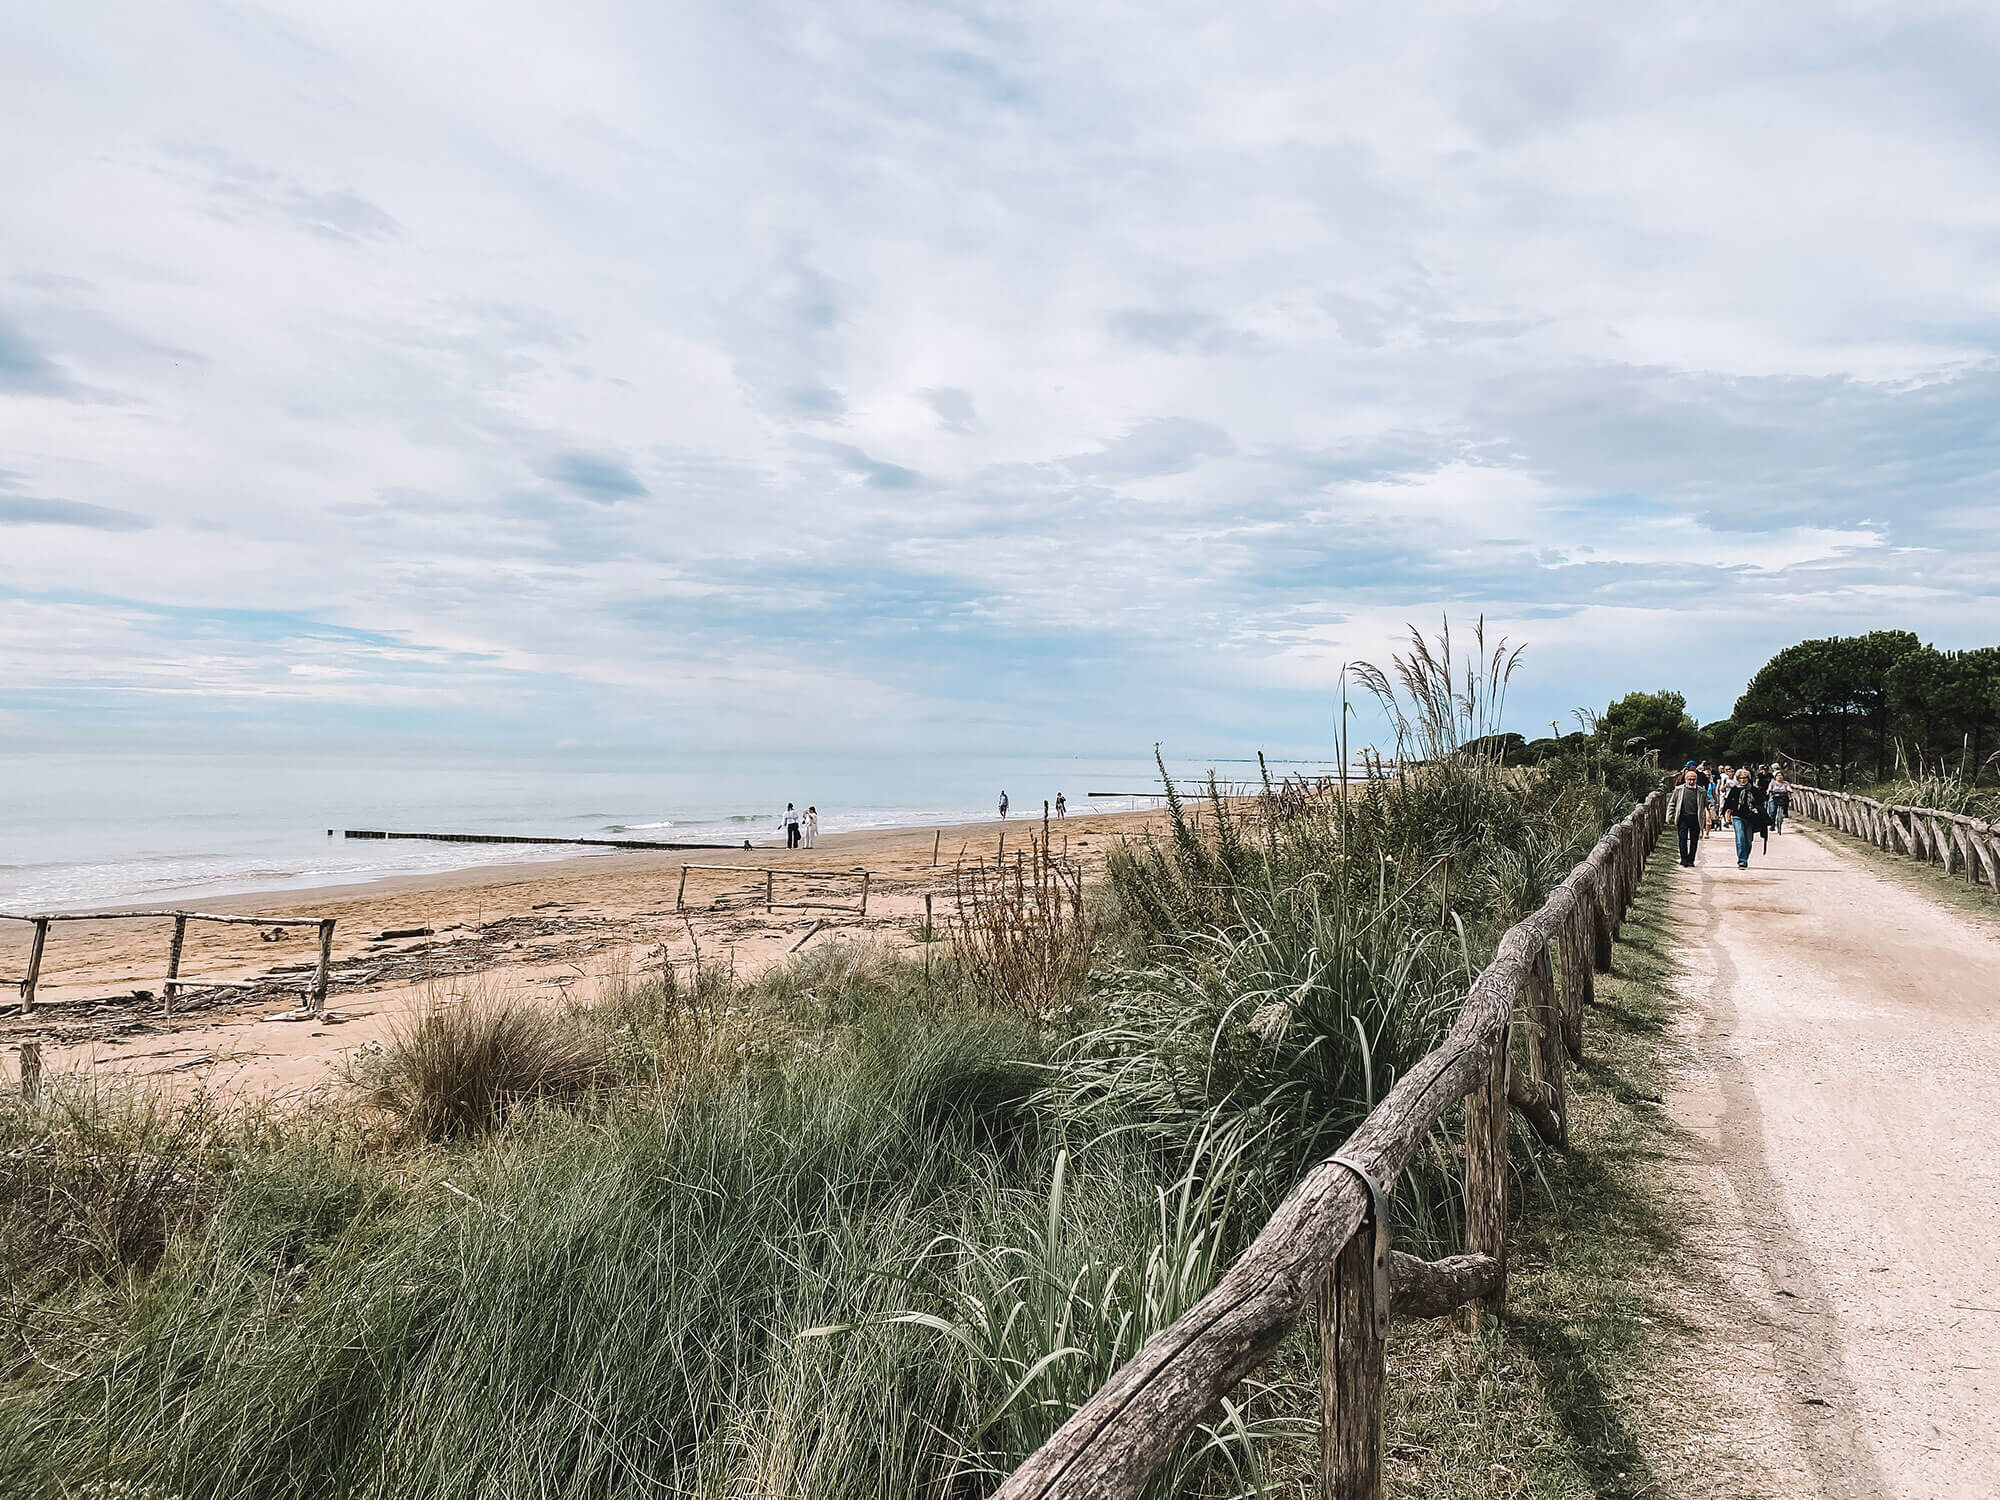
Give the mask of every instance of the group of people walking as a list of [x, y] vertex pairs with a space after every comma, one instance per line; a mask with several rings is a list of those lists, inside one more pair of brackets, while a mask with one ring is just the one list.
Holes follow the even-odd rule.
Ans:
[[1689, 761], [1672, 796], [1668, 815], [1676, 827], [1681, 865], [1694, 867], [1699, 843], [1706, 834], [1726, 825], [1733, 830], [1738, 869], [1747, 869], [1754, 840], [1761, 836], [1766, 853], [1772, 832], [1780, 833], [1789, 811], [1791, 788], [1781, 766], [1733, 768], [1725, 764], [1715, 771], [1708, 762]]

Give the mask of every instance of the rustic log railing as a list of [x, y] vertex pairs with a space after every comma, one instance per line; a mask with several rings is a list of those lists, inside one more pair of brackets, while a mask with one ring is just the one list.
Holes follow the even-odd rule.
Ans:
[[0, 913], [0, 921], [16, 921], [32, 925], [27, 971], [19, 980], [0, 982], [16, 984], [21, 998], [21, 1015], [33, 1014], [51, 925], [59, 922], [172, 919], [173, 925], [167, 968], [162, 989], [163, 1014], [171, 1017], [173, 1000], [181, 990], [264, 988], [264, 985], [224, 980], [193, 980], [181, 977], [188, 922], [202, 922], [267, 929], [310, 927], [318, 929], [319, 950], [310, 985], [303, 990], [307, 1014], [323, 1014], [330, 979], [331, 955], [335, 918], [296, 918], [214, 914], [182, 910], [111, 911], [35, 914]]
[[[1381, 1493], [1384, 1298], [1405, 1316], [1440, 1316], [1458, 1307], [1498, 1310], [1505, 1293], [1508, 1109], [1521, 1104], [1540, 1133], [1560, 1139], [1565, 1129], [1564, 1060], [1580, 1058], [1584, 1007], [1593, 995], [1593, 970], [1609, 970], [1614, 940], [1664, 826], [1666, 793], [1659, 790], [1612, 828], [1536, 913], [1509, 929], [1470, 990], [1446, 1041], [1407, 1072], [1335, 1155], [1308, 1171], [1217, 1285], [1189, 1311], [1153, 1337], [997, 1488], [994, 1500], [1132, 1500], [1198, 1421], [1272, 1353], [1294, 1322], [1316, 1307], [1320, 1355], [1322, 1489], [1337, 1500], [1375, 1500]], [[1432, 1129], [1465, 1097], [1465, 1254], [1429, 1264], [1391, 1251], [1374, 1232], [1372, 1198], [1390, 1188]], [[1527, 1033], [1527, 1078], [1510, 1077], [1517, 1001]]]
[[1942, 865], [1946, 874], [1961, 873], [1969, 884], [1984, 883], [2000, 890], [2000, 830], [1987, 821], [1938, 809], [1884, 803], [1864, 796], [1797, 784], [1792, 786], [1791, 810], [1886, 850]]

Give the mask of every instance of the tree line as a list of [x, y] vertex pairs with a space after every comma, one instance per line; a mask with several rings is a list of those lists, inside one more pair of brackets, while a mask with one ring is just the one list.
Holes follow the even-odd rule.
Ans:
[[1728, 718], [1698, 726], [1678, 691], [1634, 692], [1611, 704], [1589, 727], [1603, 747], [1656, 756], [1663, 766], [1704, 758], [1738, 765], [1784, 759], [1844, 786], [1851, 779], [1887, 780], [1899, 776], [1946, 775], [1970, 782], [2000, 776], [2000, 645], [1949, 652], [1924, 643], [1912, 632], [1896, 630], [1804, 641], [1781, 649], [1754, 674]]

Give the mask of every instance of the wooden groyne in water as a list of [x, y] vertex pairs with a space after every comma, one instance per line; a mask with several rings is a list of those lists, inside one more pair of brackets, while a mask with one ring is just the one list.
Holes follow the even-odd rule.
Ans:
[[676, 842], [532, 836], [365, 830], [348, 829], [342, 832], [347, 839], [415, 840], [470, 844], [571, 845], [643, 851], [732, 850], [751, 847], [747, 841], [740, 845], [691, 842]]

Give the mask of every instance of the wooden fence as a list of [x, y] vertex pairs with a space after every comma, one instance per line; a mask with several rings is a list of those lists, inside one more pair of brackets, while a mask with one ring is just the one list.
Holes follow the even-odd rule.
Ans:
[[2000, 829], [1980, 819], [1936, 809], [1884, 803], [1864, 796], [1802, 785], [1791, 786], [1791, 810], [1890, 851], [1942, 864], [1946, 874], [1961, 873], [1970, 884], [1983, 882], [2000, 890]]
[[[1610, 830], [1536, 913], [1510, 928], [1470, 990], [1447, 1039], [1402, 1078], [1335, 1155], [1308, 1171], [1214, 1288], [1183, 1316], [1154, 1336], [995, 1491], [993, 1500], [1128, 1500], [1137, 1497], [1180, 1439], [1271, 1354], [1296, 1319], [1316, 1310], [1320, 1362], [1322, 1493], [1343, 1500], [1380, 1497], [1385, 1343], [1390, 1313], [1437, 1317], [1460, 1307], [1498, 1309], [1505, 1294], [1509, 1108], [1518, 1108], [1546, 1140], [1566, 1141], [1565, 1061], [1581, 1057], [1584, 1008], [1593, 996], [1593, 971], [1609, 969], [1617, 926], [1628, 910], [1664, 824], [1666, 793], [1659, 790]], [[1459, 1099], [1465, 1099], [1465, 1254], [1430, 1263], [1389, 1249], [1385, 1197], [1424, 1140]], [[1515, 1026], [1525, 1029], [1525, 1074], [1511, 1066]]]
[[180, 990], [265, 988], [263, 984], [223, 980], [189, 980], [180, 976], [189, 922], [202, 922], [269, 929], [296, 927], [318, 928], [319, 950], [311, 984], [304, 992], [309, 1012], [323, 1013], [330, 977], [331, 953], [335, 919], [222, 915], [178, 910], [28, 914], [0, 913], [0, 921], [19, 921], [33, 926], [26, 974], [10, 983], [18, 985], [22, 1016], [34, 1013], [38, 986], [52, 924], [69, 921], [104, 921], [172, 919], [173, 928], [162, 992], [163, 1014], [171, 1016], [173, 999]]

